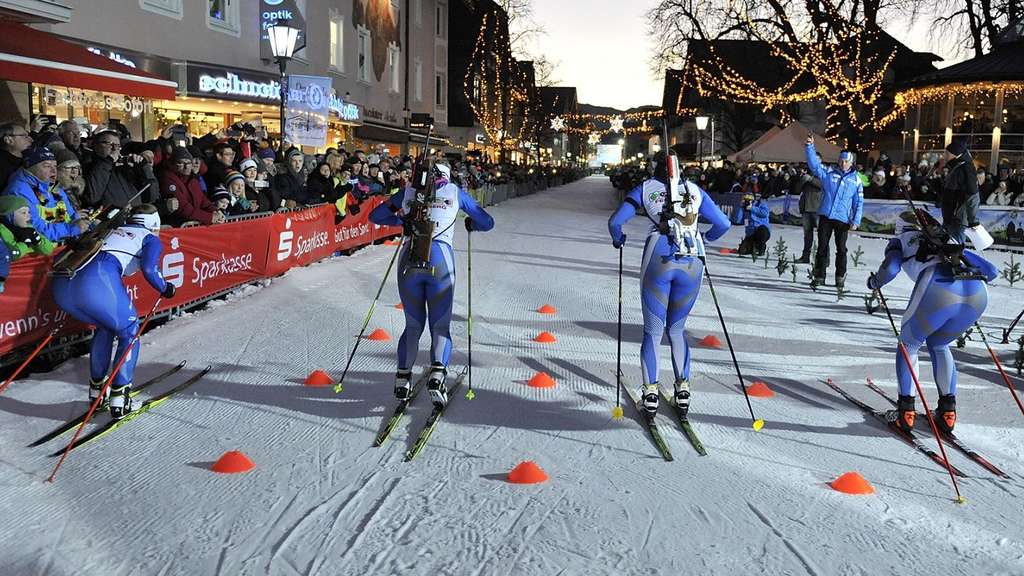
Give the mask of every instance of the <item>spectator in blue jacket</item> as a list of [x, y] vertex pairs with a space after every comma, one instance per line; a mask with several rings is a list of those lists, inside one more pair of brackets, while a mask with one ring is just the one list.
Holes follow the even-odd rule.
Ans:
[[16, 195], [25, 199], [29, 206], [32, 226], [52, 242], [59, 242], [78, 236], [89, 228], [88, 220], [79, 219], [73, 205], [63, 190], [55, 182], [57, 171], [56, 157], [45, 146], [25, 152], [24, 167], [13, 174], [3, 194]]
[[771, 236], [771, 226], [769, 218], [770, 212], [767, 203], [766, 204], [759, 194], [744, 196], [744, 200], [739, 212], [740, 216], [738, 223], [745, 223], [745, 236], [741, 242], [739, 248], [739, 255], [749, 255], [753, 253], [764, 255], [767, 249], [767, 243]]
[[822, 199], [818, 210], [819, 220], [818, 243], [812, 286], [817, 286], [825, 283], [828, 260], [828, 251], [831, 240], [834, 233], [836, 248], [835, 281], [837, 289], [843, 289], [847, 270], [847, 251], [846, 244], [849, 231], [857, 229], [861, 223], [864, 196], [863, 185], [857, 172], [854, 168], [854, 154], [847, 150], [840, 151], [838, 168], [824, 168], [815, 151], [813, 136], [808, 135], [805, 149], [808, 166], [812, 174], [820, 179], [822, 186]]
[[6, 244], [0, 241], [0, 293], [4, 292], [5, 283], [10, 271], [11, 258], [9, 250]]

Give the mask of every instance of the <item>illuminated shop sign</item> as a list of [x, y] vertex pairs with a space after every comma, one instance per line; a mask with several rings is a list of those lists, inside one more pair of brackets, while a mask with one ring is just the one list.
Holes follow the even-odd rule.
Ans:
[[333, 93], [330, 98], [329, 108], [330, 112], [342, 120], [351, 121], [361, 121], [361, 116], [358, 105], [346, 102]]
[[152, 110], [151, 102], [140, 98], [116, 94], [112, 94], [46, 86], [45, 91], [46, 105], [55, 106], [63, 105], [90, 109], [119, 110], [131, 115], [136, 116]]
[[241, 70], [217, 68], [189, 63], [187, 66], [186, 83], [188, 95], [220, 98], [236, 101], [243, 101], [259, 103], [276, 103], [280, 101], [281, 84], [275, 76]]

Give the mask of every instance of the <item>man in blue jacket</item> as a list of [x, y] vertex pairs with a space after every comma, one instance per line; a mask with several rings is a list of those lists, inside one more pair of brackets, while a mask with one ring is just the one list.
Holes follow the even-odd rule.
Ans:
[[76, 237], [88, 229], [89, 221], [79, 218], [73, 206], [63, 189], [55, 183], [57, 166], [55, 156], [46, 148], [42, 147], [25, 152], [24, 167], [12, 176], [3, 194], [21, 196], [29, 204], [32, 226], [52, 242], [61, 242], [69, 238]]
[[759, 194], [744, 196], [743, 203], [741, 209], [737, 211], [737, 224], [745, 224], [745, 236], [741, 242], [738, 251], [739, 255], [749, 255], [755, 253], [760, 256], [765, 254], [767, 249], [767, 243], [771, 236], [770, 211], [768, 206], [763, 200]]
[[847, 251], [846, 244], [849, 231], [859, 228], [863, 211], [863, 185], [854, 167], [854, 154], [847, 150], [840, 151], [838, 168], [825, 168], [817, 156], [812, 135], [808, 135], [805, 148], [807, 161], [810, 172], [821, 180], [822, 188], [822, 197], [818, 212], [819, 216], [818, 244], [812, 286], [818, 286], [825, 283], [828, 260], [828, 250], [831, 239], [834, 233], [836, 246], [835, 282], [837, 289], [844, 289], [847, 266]]

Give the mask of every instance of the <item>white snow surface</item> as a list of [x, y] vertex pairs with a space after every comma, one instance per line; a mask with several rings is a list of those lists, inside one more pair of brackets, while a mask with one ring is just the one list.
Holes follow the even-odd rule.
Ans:
[[[961, 380], [959, 435], [1014, 477], [999, 480], [953, 450], [949, 457], [971, 477], [959, 481], [967, 504], [956, 504], [947, 472], [896, 438], [820, 382], [828, 377], [880, 409], [886, 403], [864, 386], [866, 376], [894, 391], [894, 338], [884, 314], [866, 315], [861, 297], [867, 273], [879, 264], [885, 240], [851, 236], [850, 251], [862, 245], [865, 259], [849, 273], [850, 296], [837, 303], [834, 287], [812, 293], [802, 265], [797, 278], [717, 249], [739, 244], [741, 226], [710, 246], [709, 265], [747, 383], [763, 379], [778, 395], [750, 400], [766, 427], [755, 433], [727, 350], [693, 346], [692, 421], [710, 454], [699, 458], [664, 408], [659, 420], [676, 461], [663, 462], [628, 406], [622, 420], [614, 420], [618, 257], [605, 228], [616, 198], [606, 177], [593, 178], [490, 208], [498, 226], [473, 236], [474, 400], [457, 395], [426, 449], [410, 464], [401, 460], [430, 409], [425, 393], [383, 448], [370, 445], [391, 410], [395, 347], [403, 324], [393, 275], [369, 326], [390, 331], [392, 342], [363, 341], [342, 392], [302, 386], [302, 377], [318, 367], [339, 376], [393, 249], [382, 245], [300, 269], [146, 334], [137, 382], [186, 358], [188, 367], [153, 390], [159, 392], [209, 363], [215, 370], [195, 386], [91, 445], [72, 452], [54, 484], [45, 482], [56, 460], [46, 457], [69, 437], [33, 449], [24, 446], [86, 406], [87, 358], [76, 359], [52, 373], [17, 381], [0, 399], [0, 575], [362, 575], [791, 574], [795, 575], [1024, 574], [1024, 447], [1023, 419], [978, 340], [955, 352]], [[647, 222], [638, 216], [627, 227], [623, 364], [630, 382], [639, 382], [640, 312], [638, 270]], [[982, 324], [1005, 365], [1012, 364], [1015, 345], [999, 345], [1000, 333], [1022, 305], [1021, 290], [998, 280]], [[466, 363], [466, 232], [456, 237], [459, 279], [455, 309], [453, 366]], [[706, 281], [687, 327], [691, 344], [711, 333], [725, 341]], [[876, 495], [852, 496], [833, 491], [827, 484], [846, 471], [858, 471], [876, 487]], [[242, 450], [257, 466], [240, 475], [217, 475], [208, 467], [227, 450]], [[507, 472], [523, 460], [535, 460], [551, 477], [541, 485], [508, 484]], [[912, 285], [902, 277], [886, 288], [898, 320]], [[530, 389], [524, 382], [542, 369], [558, 380], [555, 389]], [[776, 226], [771, 246], [780, 235], [798, 254], [802, 231]], [[926, 353], [922, 355], [923, 384], [932, 403], [936, 397]], [[662, 347], [662, 382], [672, 382], [667, 347]], [[557, 335], [554, 345], [531, 341], [543, 329]], [[543, 303], [559, 308], [553, 317], [534, 312]], [[930, 432], [919, 426], [919, 435], [934, 448]], [[425, 334], [419, 363], [427, 359]], [[989, 252], [1000, 267], [1005, 257]]]

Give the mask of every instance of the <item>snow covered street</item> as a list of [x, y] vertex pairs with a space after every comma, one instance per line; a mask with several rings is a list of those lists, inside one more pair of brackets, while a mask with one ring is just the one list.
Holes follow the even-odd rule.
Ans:
[[[860, 265], [849, 264], [848, 296], [838, 302], [832, 286], [811, 292], [804, 264], [795, 276], [718, 250], [739, 245], [741, 226], [710, 246], [709, 266], [744, 376], [767, 383], [776, 396], [750, 399], [765, 428], [754, 432], [706, 282], [687, 326], [694, 367], [691, 420], [710, 455], [698, 457], [664, 406], [659, 422], [676, 460], [664, 462], [628, 406], [623, 420], [613, 420], [618, 257], [608, 238], [606, 221], [616, 205], [609, 179], [598, 176], [489, 208], [497, 223], [493, 232], [473, 235], [474, 400], [458, 392], [424, 452], [409, 464], [401, 461], [431, 408], [424, 393], [383, 448], [372, 448], [373, 438], [393, 408], [394, 348], [404, 325], [393, 274], [368, 328], [384, 328], [393, 340], [363, 342], [342, 391], [302, 386], [302, 378], [317, 368], [339, 376], [394, 248], [380, 245], [303, 268], [145, 334], [136, 378], [141, 381], [187, 359], [186, 369], [142, 395], [158, 394], [210, 363], [214, 370], [193, 387], [103, 438], [72, 453], [54, 484], [44, 482], [55, 462], [47, 456], [69, 437], [33, 449], [25, 446], [85, 407], [88, 358], [77, 358], [54, 372], [17, 381], [0, 397], [1, 575], [351, 575], [810, 574], [1024, 574], [1024, 421], [977, 336], [954, 354], [960, 367], [959, 437], [1013, 477], [1000, 480], [952, 449], [950, 461], [970, 476], [959, 481], [967, 504], [955, 504], [948, 474], [823, 384], [827, 377], [876, 408], [889, 407], [865, 386], [867, 376], [895, 396], [895, 341], [884, 313], [865, 314], [864, 282], [880, 261], [885, 240], [850, 236], [849, 251], [864, 250]], [[639, 382], [640, 313], [638, 271], [648, 220], [635, 217], [627, 227], [623, 365], [630, 385]], [[1021, 309], [1021, 288], [996, 280], [982, 324], [1009, 372], [1016, 344], [1000, 345], [1001, 331]], [[458, 272], [452, 365], [465, 365], [467, 238], [460, 224], [455, 243]], [[209, 471], [210, 464], [228, 450], [241, 450], [257, 464], [248, 474], [222, 475]], [[833, 491], [827, 484], [846, 471], [857, 471], [876, 487], [876, 495], [852, 496]], [[508, 484], [507, 472], [523, 460], [533, 460], [551, 476], [543, 485]], [[895, 315], [906, 305], [911, 284], [903, 275], [885, 289]], [[775, 226], [769, 253], [780, 234], [798, 256], [803, 231]], [[930, 404], [937, 397], [926, 355], [922, 354], [922, 384]], [[541, 390], [525, 384], [539, 370], [552, 375], [558, 386]], [[667, 345], [661, 353], [662, 383], [671, 382]], [[696, 344], [709, 333], [723, 340], [720, 350]], [[532, 341], [541, 330], [557, 336], [553, 344]], [[936, 448], [927, 426], [918, 425], [918, 436]], [[545, 303], [558, 308], [552, 317], [534, 311]], [[1009, 256], [987, 252], [998, 268]], [[426, 360], [427, 334], [423, 334], [419, 366]]]

